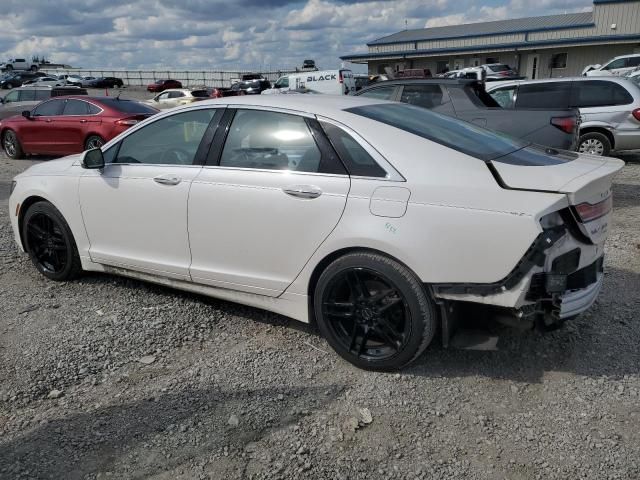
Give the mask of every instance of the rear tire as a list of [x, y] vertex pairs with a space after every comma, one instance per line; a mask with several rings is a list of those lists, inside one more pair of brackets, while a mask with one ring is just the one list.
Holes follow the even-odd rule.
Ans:
[[7, 156], [13, 159], [20, 159], [24, 157], [24, 152], [22, 148], [19, 140], [16, 133], [13, 130], [7, 129], [2, 136], [2, 145], [5, 152]]
[[85, 144], [85, 150], [95, 149], [96, 148], [100, 148], [103, 144], [104, 146], [105, 141], [103, 138], [97, 135], [91, 135], [86, 139]]
[[37, 270], [46, 277], [55, 281], [67, 281], [78, 277], [82, 271], [81, 262], [73, 235], [67, 223], [61, 213], [50, 202], [40, 201], [30, 206], [24, 216], [21, 227], [23, 241], [25, 249]]
[[313, 294], [315, 318], [320, 332], [339, 355], [357, 367], [372, 370], [398, 370], [416, 360], [431, 342], [436, 331], [438, 317], [433, 304], [419, 279], [405, 266], [394, 260], [379, 254], [364, 252], [354, 252], [339, 258], [331, 263], [320, 276]]
[[589, 132], [580, 136], [577, 151], [580, 153], [585, 153], [600, 156], [608, 156], [612, 147], [610, 140], [606, 135], [598, 132]]

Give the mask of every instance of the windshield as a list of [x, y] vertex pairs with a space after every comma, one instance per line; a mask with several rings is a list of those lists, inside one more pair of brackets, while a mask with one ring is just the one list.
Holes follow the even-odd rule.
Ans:
[[345, 111], [358, 115], [386, 124], [435, 142], [484, 161], [488, 161], [513, 152], [525, 147], [530, 144], [501, 133], [488, 130], [463, 121], [436, 113], [427, 109], [404, 104], [379, 104], [346, 109]]

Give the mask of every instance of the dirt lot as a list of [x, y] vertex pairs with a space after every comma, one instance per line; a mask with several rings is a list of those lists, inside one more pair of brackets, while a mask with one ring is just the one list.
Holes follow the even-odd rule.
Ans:
[[637, 157], [618, 175], [615, 187], [615, 224], [607, 247], [605, 288], [593, 310], [552, 334], [503, 330], [498, 352], [445, 350], [435, 343], [415, 365], [400, 374], [377, 374], [354, 369], [331, 352], [327, 344], [306, 326], [266, 312], [106, 275], [89, 275], [73, 283], [53, 283], [43, 279], [14, 246], [7, 209], [9, 180], [33, 161], [10, 161], [0, 156], [0, 478], [101, 479], [299, 479], [439, 479], [640, 478], [640, 221], [640, 164]]

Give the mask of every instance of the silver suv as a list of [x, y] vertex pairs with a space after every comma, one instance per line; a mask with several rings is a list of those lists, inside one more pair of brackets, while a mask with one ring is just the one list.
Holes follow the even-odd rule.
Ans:
[[540, 80], [508, 81], [487, 85], [487, 92], [504, 108], [514, 109], [547, 108], [559, 108], [574, 107], [580, 109], [581, 121], [577, 151], [597, 155], [608, 155], [612, 152], [619, 152], [640, 149], [640, 86], [626, 79], [615, 77], [570, 77], [564, 78]]
[[14, 115], [18, 115], [24, 110], [30, 110], [36, 105], [43, 101], [53, 97], [68, 95], [87, 95], [86, 89], [68, 86], [62, 87], [40, 86], [26, 86], [15, 88], [0, 99], [0, 120]]

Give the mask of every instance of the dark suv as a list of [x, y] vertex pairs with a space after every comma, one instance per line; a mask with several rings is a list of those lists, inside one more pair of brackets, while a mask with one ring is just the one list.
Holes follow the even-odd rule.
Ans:
[[232, 91], [241, 91], [248, 95], [255, 94], [259, 94], [263, 91], [271, 88], [271, 82], [263, 78], [261, 79], [257, 79], [249, 80], [238, 82], [232, 85], [231, 88]]
[[76, 87], [59, 87], [37, 86], [25, 86], [16, 88], [0, 99], [0, 120], [20, 113], [25, 110], [31, 110], [34, 106], [47, 99], [54, 97], [69, 95], [87, 95], [87, 90]]

